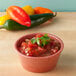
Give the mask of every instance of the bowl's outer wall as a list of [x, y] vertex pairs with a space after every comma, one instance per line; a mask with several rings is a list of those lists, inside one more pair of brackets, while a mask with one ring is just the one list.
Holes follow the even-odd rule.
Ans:
[[19, 53], [19, 55], [21, 62], [22, 66], [27, 70], [33, 72], [46, 72], [53, 69], [56, 65], [59, 57], [60, 55], [60, 53], [56, 54], [56, 55], [52, 57], [42, 58], [36, 58], [38, 59], [34, 58], [35, 59], [31, 58], [27, 58], [23, 56], [22, 57]]

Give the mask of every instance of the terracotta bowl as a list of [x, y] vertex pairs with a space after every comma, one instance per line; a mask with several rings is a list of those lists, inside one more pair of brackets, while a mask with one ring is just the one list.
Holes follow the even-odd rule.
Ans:
[[54, 35], [48, 33], [49, 37], [50, 37], [57, 40], [58, 41], [60, 41], [58, 42], [62, 45], [61, 46], [60, 50], [56, 53], [52, 55], [48, 56], [40, 57], [34, 57], [26, 56], [21, 53], [19, 49], [20, 45], [22, 42], [23, 41], [28, 38], [29, 39], [33, 37], [37, 34], [46, 34], [44, 33], [32, 33], [34, 34], [30, 34], [23, 36], [16, 41], [15, 46], [17, 52], [19, 56], [21, 63], [24, 68], [25, 69], [32, 72], [46, 72], [52, 70], [56, 65], [58, 61], [60, 54], [62, 51], [64, 47], [64, 45], [61, 39]]

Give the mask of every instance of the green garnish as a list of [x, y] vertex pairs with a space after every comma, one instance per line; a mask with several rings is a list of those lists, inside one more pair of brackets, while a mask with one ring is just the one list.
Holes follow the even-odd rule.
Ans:
[[49, 35], [45, 34], [43, 35], [46, 37]]
[[[45, 35], [39, 38], [38, 36], [35, 40], [35, 38], [31, 39], [31, 41], [33, 44], [36, 43], [40, 46], [42, 47], [48, 44], [50, 40], [50, 36], [49, 38], [47, 34], [43, 34]], [[41, 44], [40, 42], [41, 39]]]
[[43, 46], [47, 45], [48, 44], [50, 39], [46, 33], [44, 36], [40, 38]]
[[36, 38], [37, 43], [40, 47], [40, 40], [39, 39], [41, 38]]
[[31, 41], [33, 44], [36, 43], [36, 39], [34, 38], [32, 38]]

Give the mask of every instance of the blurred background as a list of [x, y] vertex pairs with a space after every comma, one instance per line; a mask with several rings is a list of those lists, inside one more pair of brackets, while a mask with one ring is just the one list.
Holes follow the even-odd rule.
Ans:
[[6, 8], [8, 8], [8, 6], [15, 5], [23, 7], [23, 6], [27, 5], [31, 5], [33, 7], [40, 6], [48, 8], [54, 11], [63, 12], [73, 12], [71, 11], [75, 12], [76, 10], [76, 0], [0, 0], [0, 12], [5, 11]]

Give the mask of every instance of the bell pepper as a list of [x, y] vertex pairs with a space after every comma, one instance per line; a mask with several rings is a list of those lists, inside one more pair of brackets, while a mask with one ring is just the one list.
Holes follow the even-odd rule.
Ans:
[[4, 24], [6, 20], [10, 19], [11, 18], [7, 15], [3, 15], [5, 16], [0, 17], [0, 25], [3, 25]]
[[9, 15], [11, 19], [21, 24], [22, 25], [26, 25], [24, 26], [30, 27], [31, 26], [31, 22], [30, 18], [26, 12], [21, 8], [17, 6], [12, 6], [8, 7], [8, 9], [6, 11], [8, 15]]
[[53, 11], [47, 8], [41, 7], [36, 7], [34, 8], [35, 14], [39, 14], [48, 13], [53, 13]]
[[29, 5], [27, 5], [21, 8], [29, 15], [34, 15], [34, 9]]
[[44, 14], [40, 14], [32, 15], [30, 16], [31, 22], [31, 27], [24, 26], [11, 19], [7, 20], [4, 25], [0, 27], [0, 29], [3, 28], [9, 30], [17, 30], [15, 31], [19, 30], [23, 30], [27, 29], [38, 26], [39, 25], [49, 20], [50, 19], [51, 19], [57, 15], [55, 13], [55, 15], [52, 13], [48, 13]]
[[[22, 9], [29, 15], [34, 15], [34, 9], [29, 5], [22, 7]], [[0, 25], [3, 25], [4, 24], [6, 20], [11, 19], [8, 15], [4, 15], [0, 17]]]

